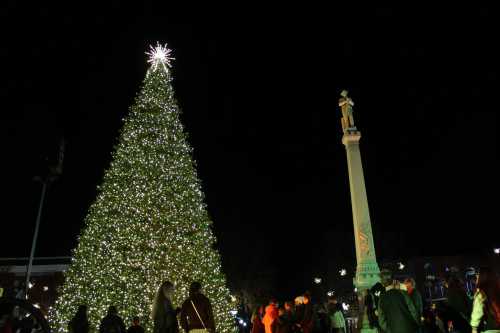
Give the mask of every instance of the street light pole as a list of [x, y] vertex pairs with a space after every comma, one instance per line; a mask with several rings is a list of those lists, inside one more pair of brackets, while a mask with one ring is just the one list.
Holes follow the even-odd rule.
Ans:
[[44, 202], [48, 183], [49, 181], [49, 177], [45, 178], [47, 179], [41, 180], [42, 184], [42, 189], [40, 201], [37, 215], [35, 229], [33, 237], [31, 249], [26, 275], [25, 290], [25, 295], [27, 299], [29, 287], [30, 282], [30, 278], [32, 267], [37, 240], [38, 236], [39, 228], [42, 212]]
[[44, 177], [36, 177], [34, 178], [42, 183], [42, 189], [38, 212], [37, 215], [35, 229], [32, 242], [31, 250], [26, 272], [25, 297], [27, 300], [28, 294], [31, 274], [34, 257], [38, 235], [40, 222], [47, 189], [51, 182], [55, 181], [62, 173], [65, 145], [65, 141], [66, 140], [62, 139], [60, 144], [58, 157], [58, 161], [57, 165], [49, 168], [49, 173]]

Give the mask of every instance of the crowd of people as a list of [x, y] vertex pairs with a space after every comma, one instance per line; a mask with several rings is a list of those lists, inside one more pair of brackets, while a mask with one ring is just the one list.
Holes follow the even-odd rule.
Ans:
[[381, 332], [392, 333], [476, 333], [481, 332], [500, 333], [500, 284], [498, 276], [487, 267], [478, 272], [476, 290], [472, 298], [467, 295], [465, 286], [458, 276], [451, 275], [447, 277], [446, 282], [447, 294], [446, 301], [441, 304], [432, 303], [426, 307], [413, 279], [407, 279], [402, 283], [394, 280], [390, 271], [381, 271], [381, 281], [367, 291], [365, 301], [370, 327]]
[[272, 298], [267, 306], [262, 305], [257, 307], [251, 318], [252, 327], [250, 333], [292, 333], [297, 332], [308, 333], [319, 332], [342, 333], [346, 333], [346, 323], [341, 305], [338, 301], [336, 297], [330, 297], [325, 307], [312, 304], [311, 294], [307, 292], [302, 296], [297, 297], [294, 302], [288, 301], [281, 306]]
[[[357, 330], [367, 321], [367, 326], [375, 332], [390, 333], [500, 333], [500, 284], [498, 276], [489, 269], [483, 268], [477, 276], [476, 291], [471, 295], [467, 295], [467, 289], [459, 276], [451, 274], [446, 278], [446, 300], [442, 302], [425, 302], [417, 287], [414, 279], [408, 278], [403, 281], [395, 280], [390, 270], [382, 270], [380, 282], [364, 292], [360, 315], [357, 321]], [[312, 304], [310, 295], [307, 293], [292, 302], [285, 302], [279, 306], [273, 298], [266, 306], [258, 306], [252, 316], [251, 333], [348, 333], [356, 330], [346, 324], [343, 309], [335, 296], [329, 297], [327, 304]], [[362, 317], [365, 313], [367, 320]]]
[[[174, 284], [167, 281], [161, 285], [154, 300], [152, 314], [154, 333], [179, 333], [179, 324], [185, 332], [198, 333], [215, 332], [215, 323], [211, 303], [209, 299], [202, 293], [202, 287], [200, 283], [196, 282], [192, 283], [189, 290], [189, 297], [183, 303], [181, 308], [174, 308], [171, 300], [175, 290]], [[141, 325], [139, 317], [134, 317], [132, 321], [132, 325], [127, 329], [115, 306], [110, 306], [106, 315], [102, 320], [99, 327], [99, 333], [144, 333], [144, 329]], [[90, 327], [87, 314], [87, 305], [81, 305], [68, 325], [68, 329], [69, 333], [89, 333]]]
[[[446, 278], [446, 300], [440, 303], [424, 302], [414, 280], [409, 278], [401, 282], [394, 279], [392, 273], [386, 269], [381, 272], [380, 281], [371, 288], [363, 291], [363, 299], [357, 328], [367, 324], [375, 332], [390, 333], [500, 333], [500, 282], [498, 276], [492, 270], [485, 268], [480, 270], [477, 276], [476, 289], [472, 295], [468, 294], [462, 280], [456, 275], [451, 275]], [[250, 333], [349, 333], [353, 331], [346, 324], [342, 305], [335, 296], [330, 296], [325, 304], [313, 304], [310, 293], [307, 292], [293, 300], [279, 304], [275, 299], [271, 299], [268, 304], [257, 306], [251, 318]], [[174, 308], [171, 300], [175, 290], [174, 284], [165, 281], [158, 290], [152, 309], [153, 333], [179, 333], [181, 327], [186, 333], [216, 333], [216, 326], [210, 301], [202, 292], [201, 283], [193, 282], [190, 287], [189, 295], [180, 308]], [[110, 306], [99, 327], [99, 333], [145, 333], [138, 317], [134, 317], [131, 326], [127, 329], [115, 306]], [[89, 333], [90, 327], [87, 314], [87, 305], [81, 305], [68, 325], [69, 333]], [[6, 331], [4, 325], [0, 333], [19, 333], [12, 331]]]

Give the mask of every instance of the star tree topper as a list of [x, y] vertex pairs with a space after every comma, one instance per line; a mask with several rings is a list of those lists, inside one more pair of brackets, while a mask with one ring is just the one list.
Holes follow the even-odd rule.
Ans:
[[171, 65], [171, 60], [173, 60], [176, 58], [171, 57], [172, 50], [167, 47], [167, 44], [163, 45], [157, 42], [156, 46], [151, 45], [149, 51], [145, 53], [148, 55], [148, 63], [150, 63], [154, 71], [160, 64], [164, 68], [165, 72]]

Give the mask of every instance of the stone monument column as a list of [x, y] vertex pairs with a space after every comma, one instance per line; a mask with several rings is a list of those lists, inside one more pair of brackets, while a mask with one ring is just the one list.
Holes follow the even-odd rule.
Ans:
[[[343, 133], [342, 142], [346, 149], [350, 188], [354, 230], [355, 245], [357, 265], [354, 283], [358, 291], [358, 295], [364, 295], [367, 289], [371, 288], [374, 284], [380, 281], [380, 270], [377, 263], [375, 251], [370, 217], [359, 144], [361, 134], [354, 124], [353, 111], [354, 102], [348, 97], [348, 92], [343, 90], [339, 102], [342, 113], [342, 123]], [[360, 318], [362, 318], [362, 327], [361, 332], [370, 332], [366, 317], [364, 306], [364, 298], [362, 296], [360, 300], [363, 304], [359, 305], [363, 312]]]

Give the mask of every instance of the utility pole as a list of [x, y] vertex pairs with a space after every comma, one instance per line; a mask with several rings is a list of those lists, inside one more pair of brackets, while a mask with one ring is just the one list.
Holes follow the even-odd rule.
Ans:
[[64, 138], [62, 139], [60, 144], [58, 157], [58, 161], [55, 167], [49, 167], [49, 171], [47, 175], [43, 177], [38, 176], [33, 179], [42, 183], [42, 189], [38, 211], [36, 220], [35, 229], [32, 242], [31, 250], [27, 267], [26, 275], [25, 288], [25, 296], [27, 299], [29, 289], [31, 273], [34, 257], [38, 235], [41, 217], [47, 189], [49, 185], [57, 179], [62, 173], [64, 156], [65, 144]]

